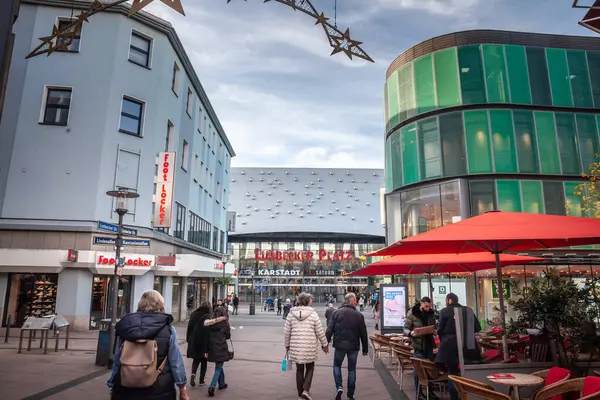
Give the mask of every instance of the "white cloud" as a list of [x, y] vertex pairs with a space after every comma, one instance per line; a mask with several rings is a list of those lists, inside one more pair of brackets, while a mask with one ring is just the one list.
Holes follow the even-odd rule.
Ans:
[[388, 9], [411, 9], [424, 11], [429, 13], [450, 16], [460, 16], [471, 12], [480, 4], [481, 0], [373, 0], [376, 7]]

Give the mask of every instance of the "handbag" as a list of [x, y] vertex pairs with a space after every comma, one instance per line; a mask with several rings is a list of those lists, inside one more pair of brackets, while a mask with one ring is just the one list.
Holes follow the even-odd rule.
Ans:
[[231, 349], [228, 349], [229, 360], [233, 360], [234, 358], [234, 348], [233, 343], [231, 339], [229, 339], [229, 341], [231, 344]]
[[293, 362], [290, 360], [289, 359], [289, 353], [286, 351], [284, 358], [282, 361], [282, 371], [291, 371], [293, 366]]

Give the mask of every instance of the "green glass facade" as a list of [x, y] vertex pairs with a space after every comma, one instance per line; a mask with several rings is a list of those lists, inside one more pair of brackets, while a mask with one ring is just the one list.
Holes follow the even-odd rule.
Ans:
[[[505, 44], [506, 32], [473, 31], [454, 34], [453, 40], [433, 40], [416, 46], [398, 58], [389, 69], [385, 87], [386, 157], [386, 189], [389, 201], [397, 198], [402, 212], [403, 236], [412, 234], [493, 209], [534, 213], [565, 215], [568, 207], [571, 215], [582, 215], [580, 199], [572, 193], [600, 149], [600, 49], [600, 39], [587, 38], [581, 43], [558, 35], [553, 48], [534, 46], [536, 34], [526, 34]], [[432, 209], [436, 195], [428, 195], [430, 200], [420, 202], [431, 187], [437, 187], [443, 198], [443, 185], [455, 181], [459, 200], [447, 211], [442, 201], [438, 208]], [[474, 44], [476, 33], [489, 40]]]

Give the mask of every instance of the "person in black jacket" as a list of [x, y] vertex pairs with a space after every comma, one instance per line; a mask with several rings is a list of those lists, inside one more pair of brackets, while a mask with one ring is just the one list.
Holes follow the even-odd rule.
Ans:
[[215, 319], [208, 319], [204, 321], [204, 327], [210, 332], [208, 346], [208, 361], [215, 363], [215, 369], [213, 377], [208, 389], [208, 393], [209, 397], [214, 397], [216, 385], [221, 390], [225, 389], [229, 386], [225, 382], [224, 363], [230, 360], [227, 340], [231, 339], [231, 331], [226, 312], [222, 307], [218, 307], [215, 311]]
[[238, 294], [234, 294], [232, 301], [233, 307], [233, 315], [238, 315], [239, 299], [240, 298], [236, 295]]
[[336, 310], [334, 307], [333, 303], [329, 303], [325, 313], [326, 322], [326, 326], [329, 326], [329, 324], [331, 320], [331, 318]]
[[200, 369], [199, 386], [205, 385], [205, 377], [207, 370], [207, 358], [209, 333], [204, 326], [204, 322], [210, 317], [211, 311], [211, 306], [209, 302], [205, 301], [191, 314], [190, 320], [188, 324], [186, 336], [187, 348], [187, 358], [192, 358], [193, 360], [190, 381], [191, 387], [195, 386], [196, 373], [200, 365]]
[[358, 353], [362, 344], [362, 351], [364, 356], [368, 356], [368, 337], [367, 330], [363, 314], [356, 310], [357, 300], [355, 293], [348, 293], [345, 297], [345, 304], [334, 312], [326, 332], [328, 343], [333, 337], [334, 357], [334, 362], [333, 369], [336, 388], [336, 400], [341, 400], [343, 393], [342, 376], [341, 367], [344, 359], [347, 355], [348, 361], [348, 388], [347, 399], [354, 400], [354, 396], [356, 380], [356, 368]]

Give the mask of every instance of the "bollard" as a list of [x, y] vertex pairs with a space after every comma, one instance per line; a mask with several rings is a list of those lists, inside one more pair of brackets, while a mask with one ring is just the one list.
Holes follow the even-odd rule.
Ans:
[[9, 314], [7, 317], [6, 325], [5, 338], [4, 343], [8, 343], [9, 334], [10, 332], [11, 321], [11, 317]]

